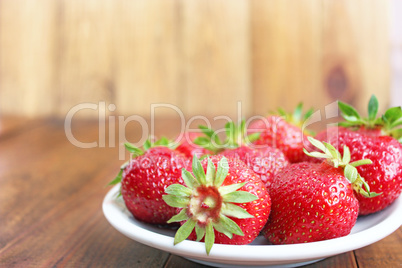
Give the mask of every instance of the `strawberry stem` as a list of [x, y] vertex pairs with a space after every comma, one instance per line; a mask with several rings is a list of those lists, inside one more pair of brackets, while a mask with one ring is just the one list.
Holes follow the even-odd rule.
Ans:
[[309, 136], [308, 139], [312, 145], [324, 153], [314, 152], [309, 152], [305, 149], [303, 149], [306, 154], [312, 157], [319, 158], [324, 158], [328, 163], [336, 168], [341, 168], [344, 170], [344, 174], [345, 178], [349, 180], [353, 188], [357, 193], [361, 194], [366, 197], [374, 197], [380, 194], [374, 192], [370, 192], [369, 186], [366, 182], [363, 177], [362, 178], [355, 167], [368, 164], [372, 164], [372, 161], [369, 159], [363, 159], [355, 161], [351, 163], [350, 162], [351, 159], [350, 150], [347, 146], [344, 146], [344, 155], [342, 156], [331, 144], [319, 141]]
[[206, 174], [198, 158], [194, 156], [192, 164], [193, 174], [182, 168], [182, 175], [185, 185], [173, 184], [167, 187], [165, 191], [167, 194], [162, 196], [163, 200], [170, 206], [183, 209], [179, 213], [171, 218], [167, 223], [186, 221], [178, 230], [175, 235], [174, 244], [179, 243], [187, 238], [195, 228], [198, 242], [205, 237], [205, 246], [207, 254], [209, 254], [214, 243], [215, 239], [215, 230], [222, 233], [231, 238], [234, 234], [243, 236], [244, 235], [240, 227], [229, 217], [242, 219], [255, 217], [236, 204], [251, 202], [258, 199], [257, 196], [248, 192], [238, 190], [246, 184], [240, 183], [222, 186], [222, 184], [227, 176], [229, 171], [229, 166], [226, 158], [222, 157], [216, 167], [208, 157]]

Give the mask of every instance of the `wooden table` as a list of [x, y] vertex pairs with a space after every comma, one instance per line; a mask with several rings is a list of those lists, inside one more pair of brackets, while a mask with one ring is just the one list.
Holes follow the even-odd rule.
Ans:
[[[109, 188], [105, 186], [115, 175], [122, 161], [118, 159], [119, 148], [109, 146], [109, 125], [106, 125], [106, 146], [85, 149], [74, 146], [66, 137], [63, 119], [43, 119], [29, 120], [24, 118], [0, 117], [0, 267], [163, 267], [205, 267], [182, 258], [138, 243], [127, 238], [114, 229], [106, 220], [101, 209], [101, 203]], [[402, 227], [395, 232], [382, 240], [367, 247], [323, 260], [306, 267], [402, 267]], [[73, 120], [72, 133], [77, 140], [87, 143], [97, 141], [99, 146], [99, 122]], [[168, 126], [169, 120], [159, 123], [159, 129], [163, 129], [168, 136], [176, 135], [175, 129]], [[126, 129], [127, 134], [136, 139], [142, 134], [134, 124]], [[116, 127], [115, 136], [116, 141], [118, 136]]]

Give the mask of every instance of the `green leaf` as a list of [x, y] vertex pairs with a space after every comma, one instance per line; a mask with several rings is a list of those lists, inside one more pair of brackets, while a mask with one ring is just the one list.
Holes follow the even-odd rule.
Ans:
[[211, 142], [209, 138], [208, 137], [204, 137], [200, 136], [201, 137], [197, 137], [193, 140], [194, 144], [199, 145], [203, 147], [205, 146], [209, 146], [210, 142]]
[[[338, 106], [341, 111], [342, 115], [343, 116], [352, 119], [354, 118], [357, 119], [361, 119], [361, 118], [358, 112], [351, 106], [343, 102], [339, 101], [338, 102]], [[344, 119], [348, 120], [346, 118]]]
[[320, 141], [310, 136], [308, 136], [308, 141], [314, 146], [324, 152], [328, 151], [326, 150], [326, 146]]
[[173, 216], [172, 218], [167, 221], [167, 223], [180, 222], [186, 220], [190, 219], [189, 218], [187, 214], [187, 209], [185, 208], [181, 210], [178, 214]]
[[351, 155], [350, 150], [348, 146], [344, 145], [343, 156], [342, 161], [344, 164], [348, 164], [349, 163], [351, 159]]
[[199, 125], [200, 130], [207, 136], [210, 138], [212, 138], [213, 134], [214, 136], [215, 131], [213, 129], [209, 128], [208, 127], [203, 125]]
[[349, 164], [345, 166], [344, 171], [344, 176], [352, 183], [354, 183], [357, 178], [358, 174], [358, 172], [356, 168]]
[[303, 118], [304, 122], [305, 121], [314, 113], [314, 109], [312, 108], [310, 108], [305, 114]]
[[228, 193], [222, 196], [224, 202], [241, 203], [245, 203], [253, 201], [258, 199], [259, 198], [255, 195], [245, 191], [236, 191], [234, 192]]
[[375, 95], [372, 95], [369, 101], [368, 106], [368, 118], [370, 122], [373, 122], [376, 118], [376, 117], [378, 110], [379, 105], [378, 100]]
[[256, 133], [258, 132], [254, 133], [253, 133], [247, 136], [246, 138], [246, 142], [249, 143], [253, 143], [253, 142], [258, 140], [260, 138], [261, 134], [260, 132]]
[[283, 109], [282, 108], [278, 108], [278, 112], [280, 116], [285, 117], [285, 118], [288, 117], [288, 113]]
[[231, 239], [233, 238], [233, 234], [229, 231], [226, 229], [222, 223], [218, 221], [219, 222], [213, 222], [213, 226], [216, 231], [224, 234], [229, 238]]
[[152, 144], [150, 140], [149, 139], [147, 140], [146, 141], [143, 146], [144, 150], [146, 151], [152, 147]]
[[402, 128], [397, 128], [399, 129], [395, 129], [390, 132], [390, 135], [394, 138], [398, 140], [400, 143], [402, 139]]
[[388, 126], [390, 126], [395, 123], [394, 122], [399, 120], [402, 116], [402, 111], [401, 107], [391, 107], [393, 108], [389, 108], [385, 113], [384, 112], [383, 119]]
[[303, 103], [299, 103], [294, 111], [292, 116], [294, 121], [298, 122], [301, 121], [302, 115], [302, 113]]
[[124, 144], [126, 149], [131, 153], [132, 153], [136, 156], [142, 155], [144, 152], [140, 149], [134, 146], [134, 145], [130, 143], [126, 143]]
[[338, 167], [337, 162], [338, 164], [341, 159], [341, 154], [335, 148], [335, 147], [328, 143], [324, 142], [325, 147], [327, 148], [326, 153], [331, 155], [331, 158], [329, 158], [334, 164], [335, 167]]
[[199, 160], [196, 155], [194, 155], [192, 163], [192, 168], [194, 176], [195, 176], [202, 186], [206, 184], [206, 176], [203, 168]]
[[198, 222], [195, 226], [195, 230], [197, 238], [196, 237], [196, 241], [201, 241], [205, 234], [205, 228], [199, 226]]
[[182, 170], [182, 177], [187, 187], [194, 189], [196, 185], [197, 186], [199, 185], [199, 181], [195, 178], [194, 177], [191, 173], [184, 168]]
[[237, 135], [237, 129], [234, 122], [232, 121], [227, 123], [226, 122], [225, 128], [225, 132], [227, 137], [226, 144], [227, 146], [232, 147], [237, 147], [238, 145], [236, 141]]
[[391, 129], [395, 128], [402, 125], [402, 117], [400, 118], [395, 120], [390, 126]]
[[355, 161], [351, 163], [349, 163], [349, 164], [355, 167], [367, 164], [372, 164], [372, 161], [369, 159], [363, 159]]
[[183, 208], [187, 207], [190, 201], [190, 199], [189, 198], [180, 196], [180, 197], [172, 195], [163, 195], [162, 197], [165, 202], [166, 203], [170, 206], [172, 207]]
[[185, 240], [191, 233], [195, 226], [196, 222], [195, 220], [191, 219], [190, 219], [184, 223], [177, 231], [175, 235], [174, 241], [174, 245], [175, 245]]
[[208, 256], [210, 252], [215, 241], [215, 235], [212, 223], [210, 223], [206, 225], [205, 243], [205, 245], [207, 254]]
[[208, 186], [212, 186], [214, 182], [216, 172], [215, 167], [209, 157], [207, 160], [208, 162], [206, 176], [206, 185]]
[[234, 192], [241, 188], [242, 187], [247, 183], [245, 182], [241, 183], [234, 184], [223, 186], [219, 188], [219, 192], [222, 196], [232, 192]]
[[162, 138], [155, 142], [155, 145], [160, 146], [169, 146], [170, 142], [166, 137], [162, 137]]
[[192, 190], [180, 184], [170, 184], [165, 190], [166, 193], [169, 194], [177, 196], [182, 196], [187, 197], [191, 196], [192, 192]]
[[121, 169], [117, 176], [111, 181], [107, 184], [110, 186], [111, 185], [115, 185], [121, 182], [122, 178], [123, 169]]
[[331, 158], [332, 156], [322, 153], [316, 152], [308, 152], [304, 147], [303, 149], [304, 153], [308, 155], [309, 156], [316, 158], [323, 158], [328, 159], [326, 158]]
[[335, 149], [331, 144], [324, 142], [325, 147], [326, 147], [334, 160], [341, 160], [341, 156], [338, 150]]
[[251, 218], [255, 217], [254, 216], [250, 214], [244, 209], [237, 205], [235, 205], [231, 203], [224, 203], [222, 206], [221, 213], [225, 215], [226, 216], [232, 217], [240, 219]]
[[[214, 141], [214, 145], [213, 143], [212, 146], [217, 145], [221, 145], [222, 143], [219, 137], [215, 131], [205, 126], [200, 125], [199, 127], [204, 134], [209, 137], [210, 142]], [[214, 148], [216, 152], [216, 150], [219, 148]]]
[[243, 232], [236, 222], [235, 222], [229, 218], [221, 214], [219, 220], [222, 225], [223, 223], [224, 228], [228, 230], [228, 231], [232, 233], [240, 236], [244, 236], [244, 234]]
[[229, 165], [227, 159], [224, 157], [222, 157], [218, 164], [217, 169], [216, 175], [215, 179], [214, 184], [216, 187], [220, 187], [224, 181], [228, 174], [229, 170]]

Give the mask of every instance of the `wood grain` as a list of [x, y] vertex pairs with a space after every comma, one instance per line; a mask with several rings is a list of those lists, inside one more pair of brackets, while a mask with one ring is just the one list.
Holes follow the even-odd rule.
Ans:
[[58, 23], [54, 7], [58, 4], [52, 0], [36, 1], [16, 0], [18, 1], [0, 1], [0, 113], [37, 116], [48, 115], [54, 114], [56, 109], [56, 100], [58, 96], [56, 81], [57, 74], [56, 69], [57, 41], [55, 36]]
[[[70, 109], [81, 103], [104, 103], [116, 105], [109, 113], [124, 115], [151, 115], [151, 104], [165, 103], [178, 108], [165, 108], [162, 113], [174, 115], [178, 110], [188, 116], [199, 114], [208, 115], [248, 116], [252, 114], [264, 114], [281, 106], [290, 111], [299, 101], [319, 109], [337, 99], [350, 102], [363, 112], [371, 94], [377, 94], [383, 111], [390, 103], [389, 12], [392, 6], [389, 0], [350, 1], [278, 0], [249, 1], [235, 0], [228, 5], [225, 1], [183, 0], [161, 1], [96, 0], [82, 1], [73, 0], [39, 1], [0, 1], [0, 113], [32, 116], [56, 116], [63, 118]], [[79, 112], [77, 116], [95, 118], [99, 115], [96, 110], [87, 109]]]
[[[113, 1], [60, 1], [58, 11], [60, 14], [58, 32], [56, 36], [59, 39], [58, 72], [57, 88], [59, 91], [57, 102], [58, 114], [64, 115], [74, 106], [80, 103], [99, 103], [99, 101], [104, 101], [108, 103], [113, 102], [114, 93], [113, 86], [113, 71], [112, 38], [114, 17], [118, 13], [113, 13], [114, 9]], [[89, 110], [84, 110], [77, 115], [94, 117], [98, 114]]]
[[181, 106], [183, 92], [180, 82], [180, 69], [181, 61], [180, 32], [181, 23], [179, 15], [181, 5], [176, 1], [142, 1], [120, 1], [115, 4], [114, 30], [112, 35], [113, 45], [113, 53], [115, 62], [114, 69], [114, 76], [115, 100], [117, 107], [117, 112], [125, 114], [150, 114], [150, 104], [155, 103], [166, 103]]
[[298, 1], [251, 1], [251, 28], [253, 83], [253, 112], [257, 114], [265, 114], [281, 107], [291, 112], [299, 102], [303, 102], [308, 107], [318, 107], [329, 102], [320, 85], [321, 74], [322, 44], [322, 8], [320, 2], [308, 0]]
[[390, 71], [389, 56], [387, 50], [388, 43], [376, 40], [388, 40], [389, 36], [388, 29], [389, 5], [388, 1], [381, 2], [372, 0], [366, 9], [361, 9], [362, 1], [358, 2], [342, 1], [323, 1], [323, 34], [322, 85], [327, 95], [332, 100], [339, 99], [352, 104], [356, 106], [359, 111], [366, 112], [368, 100], [372, 94], [375, 94], [381, 104], [381, 112], [385, 110], [389, 104], [389, 75]]
[[183, 2], [183, 17], [182, 36], [184, 55], [183, 66], [184, 100], [183, 107], [188, 113], [218, 115], [237, 115], [237, 103], [241, 102], [242, 108], [247, 114], [251, 109], [251, 79], [249, 37], [249, 19], [248, 2], [243, 0], [231, 1], [230, 6], [224, 1], [204, 1], [192, 0]]

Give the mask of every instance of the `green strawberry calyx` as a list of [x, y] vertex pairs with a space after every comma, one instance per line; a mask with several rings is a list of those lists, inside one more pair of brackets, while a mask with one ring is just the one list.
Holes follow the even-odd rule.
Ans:
[[386, 110], [383, 116], [377, 117], [379, 106], [378, 100], [375, 95], [372, 95], [369, 101], [368, 106], [368, 117], [366, 118], [362, 117], [353, 107], [343, 102], [339, 101], [338, 106], [341, 112], [341, 116], [346, 120], [339, 125], [350, 128], [355, 128], [364, 127], [368, 129], [381, 129], [382, 134], [394, 137], [396, 139], [402, 144], [402, 111], [401, 107], [392, 107]]
[[164, 146], [172, 149], [176, 148], [173, 142], [165, 137], [161, 137], [159, 140], [153, 141], [151, 139], [147, 139], [143, 145], [143, 149], [139, 148], [132, 144], [128, 142], [124, 143], [124, 145], [126, 149], [130, 154], [130, 160], [121, 165], [119, 172], [115, 178], [107, 184], [110, 186], [111, 185], [115, 185], [121, 182], [124, 169], [127, 167], [132, 159], [142, 155], [149, 149], [158, 146]]
[[229, 166], [226, 158], [222, 157], [219, 162], [216, 170], [215, 166], [209, 158], [208, 159], [206, 174], [198, 158], [194, 156], [192, 164], [192, 168], [193, 174], [182, 168], [182, 175], [185, 185], [177, 184], [173, 184], [167, 187], [165, 191], [167, 195], [163, 195], [163, 199], [169, 206], [177, 208], [182, 208], [179, 213], [171, 218], [167, 223], [186, 221], [176, 232], [174, 240], [175, 245], [188, 238], [195, 228], [196, 240], [199, 241], [204, 238], [205, 243], [206, 253], [209, 254], [215, 241], [215, 230], [226, 235], [231, 239], [234, 235], [245, 236], [242, 230], [232, 218], [244, 219], [254, 217], [235, 203], [247, 203], [258, 199], [257, 196], [246, 191], [237, 191], [246, 184], [244, 183], [239, 183], [228, 185], [222, 185], [229, 172]]
[[[284, 118], [287, 122], [296, 126], [300, 128], [302, 128], [306, 120], [314, 113], [314, 109], [312, 108], [311, 108], [304, 113], [303, 112], [303, 104], [301, 101], [296, 107], [293, 113], [289, 113], [284, 110], [285, 109], [280, 108], [279, 107], [277, 111], [280, 116]], [[309, 133], [307, 134], [312, 134], [310, 130], [304, 129]]]
[[199, 126], [200, 130], [204, 133], [204, 136], [197, 137], [194, 141], [194, 143], [202, 147], [215, 153], [218, 153], [227, 148], [237, 148], [243, 145], [250, 144], [260, 138], [260, 133], [258, 132], [247, 135], [246, 123], [244, 119], [237, 125], [232, 121], [225, 124], [225, 133], [226, 137], [223, 141], [218, 137], [219, 132], [212, 129], [202, 125]]
[[346, 146], [343, 147], [343, 157], [335, 147], [328, 143], [319, 141], [311, 137], [307, 137], [311, 144], [323, 152], [323, 153], [314, 151], [309, 153], [304, 147], [303, 149], [306, 154], [312, 157], [319, 158], [323, 158], [327, 160], [327, 162], [336, 168], [343, 168], [345, 178], [348, 179], [352, 186], [355, 191], [356, 192], [366, 197], [374, 197], [380, 195], [381, 193], [370, 192], [370, 188], [369, 186], [363, 177], [362, 178], [355, 167], [367, 164], [372, 164], [372, 161], [369, 159], [363, 159], [351, 162], [351, 156], [349, 148]]

